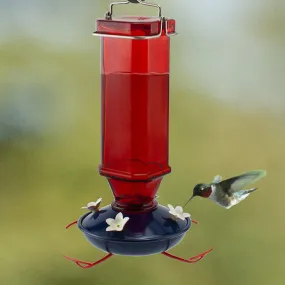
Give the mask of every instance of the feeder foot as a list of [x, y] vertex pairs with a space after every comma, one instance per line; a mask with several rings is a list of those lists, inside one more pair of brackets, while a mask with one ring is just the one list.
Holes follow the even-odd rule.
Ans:
[[207, 251], [201, 254], [194, 256], [189, 259], [184, 259], [177, 256], [171, 254], [167, 252], [162, 252], [162, 254], [166, 256], [183, 262], [190, 263], [195, 263], [201, 260], [202, 259], [209, 253], [214, 249], [212, 248]]
[[77, 224], [77, 220], [73, 222], [66, 226], [66, 230], [67, 229], [76, 224]]
[[93, 263], [89, 262], [82, 261], [75, 259], [65, 256], [63, 257], [69, 260], [74, 262], [75, 263], [80, 267], [86, 269], [93, 267], [103, 262], [112, 256], [114, 255], [110, 253], [101, 259]]

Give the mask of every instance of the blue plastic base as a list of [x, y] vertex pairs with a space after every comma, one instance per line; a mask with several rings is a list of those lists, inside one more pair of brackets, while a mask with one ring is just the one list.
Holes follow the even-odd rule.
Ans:
[[134, 213], [122, 214], [130, 218], [121, 232], [113, 231], [109, 232], [105, 231], [108, 226], [106, 222], [106, 218], [115, 218], [118, 212], [108, 205], [95, 214], [91, 213], [88, 213], [82, 216], [78, 221], [78, 227], [85, 235], [89, 242], [99, 249], [106, 252], [118, 255], [141, 256], [156, 254], [166, 251], [178, 244], [183, 238], [191, 226], [191, 221], [188, 217], [185, 221], [179, 219], [175, 220], [172, 219], [168, 208], [160, 205], [154, 210], [152, 212], [142, 213]]

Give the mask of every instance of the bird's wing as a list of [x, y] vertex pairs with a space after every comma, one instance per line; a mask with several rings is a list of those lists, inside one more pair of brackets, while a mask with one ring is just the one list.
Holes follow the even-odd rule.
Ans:
[[214, 178], [212, 183], [218, 183], [222, 181], [222, 177], [220, 175], [216, 175]]
[[244, 173], [238, 176], [221, 181], [219, 184], [224, 190], [227, 194], [231, 195], [241, 190], [248, 185], [254, 183], [260, 179], [266, 176], [266, 171], [262, 170], [254, 170], [256, 171], [252, 171]]

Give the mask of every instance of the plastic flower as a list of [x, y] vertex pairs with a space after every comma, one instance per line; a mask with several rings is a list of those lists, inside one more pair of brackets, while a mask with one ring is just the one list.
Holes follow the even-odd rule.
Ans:
[[129, 219], [129, 217], [123, 217], [123, 215], [121, 212], [116, 215], [115, 219], [110, 218], [106, 219], [106, 223], [109, 225], [106, 229], [106, 231], [122, 231], [125, 225]]
[[93, 212], [99, 211], [98, 210], [98, 209], [102, 201], [102, 198], [100, 198], [95, 202], [90, 202], [86, 205], [88, 206], [84, 206], [80, 208], [82, 209], [87, 209]]
[[178, 218], [182, 220], [184, 220], [188, 217], [189, 218], [192, 216], [188, 213], [183, 213], [183, 210], [181, 206], [177, 206], [175, 209], [172, 205], [168, 204], [168, 208], [170, 209], [169, 212], [174, 218]]

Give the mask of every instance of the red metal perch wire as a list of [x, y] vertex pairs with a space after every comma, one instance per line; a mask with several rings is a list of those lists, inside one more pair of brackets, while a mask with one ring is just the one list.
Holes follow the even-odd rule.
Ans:
[[77, 220], [73, 222], [66, 226], [66, 230], [67, 229], [76, 224], [77, 224]]
[[84, 261], [82, 261], [69, 257], [65, 256], [63, 256], [67, 259], [74, 262], [80, 267], [86, 269], [93, 267], [103, 262], [108, 259], [112, 256], [114, 255], [110, 253], [101, 259], [93, 263]]
[[162, 252], [162, 254], [173, 259], [175, 259], [183, 262], [190, 263], [195, 263], [201, 260], [202, 259], [209, 253], [214, 249], [212, 248], [207, 251], [198, 255], [192, 257], [188, 259], [185, 259], [171, 254], [167, 252]]

